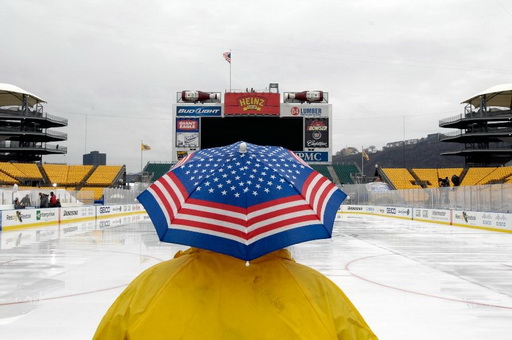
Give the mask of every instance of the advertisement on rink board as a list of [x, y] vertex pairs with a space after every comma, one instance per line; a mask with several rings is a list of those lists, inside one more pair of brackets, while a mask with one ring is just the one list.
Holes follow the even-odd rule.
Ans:
[[[357, 205], [340, 205], [339, 213], [372, 214], [390, 217], [405, 218], [411, 218], [418, 221], [445, 224], [465, 227], [463, 226], [485, 229], [491, 229], [497, 231], [512, 231], [512, 214], [508, 213], [475, 212], [467, 211], [450, 210], [434, 209], [414, 208], [392, 207], [373, 206]], [[341, 219], [338, 213], [337, 219]]]
[[341, 205], [340, 210], [345, 213], [365, 213], [369, 214], [382, 215], [392, 217], [402, 218], [409, 219], [413, 219], [413, 208], [378, 206], [372, 206], [350, 205]]
[[83, 207], [64, 207], [60, 208], [60, 220], [63, 221], [73, 220], [80, 219], [87, 219], [85, 218], [91, 219], [95, 218], [96, 212], [95, 213], [96, 208], [93, 206], [85, 206]]
[[435, 222], [439, 222], [445, 224], [451, 224], [451, 210], [430, 209], [418, 208], [414, 208], [414, 219], [419, 220]]
[[[88, 206], [33, 209], [4, 210], [0, 211], [0, 230], [17, 229], [25, 227], [40, 226], [47, 226], [49, 225], [63, 223], [66, 227], [75, 223], [84, 222], [89, 222], [96, 223], [96, 217], [104, 218], [122, 216], [123, 218], [127, 216], [133, 220], [144, 220], [146, 215], [146, 211], [140, 203], [132, 204], [101, 206]], [[73, 228], [65, 230], [71, 232]], [[86, 227], [90, 227], [89, 223]]]
[[235, 115], [244, 116], [265, 115], [280, 116], [280, 93], [274, 93], [244, 92], [240, 93], [227, 92], [224, 96], [224, 116]]
[[512, 230], [512, 214], [499, 213], [477, 212], [465, 211], [461, 211], [453, 210], [453, 219], [452, 223], [456, 225], [467, 226], [481, 226], [487, 228], [499, 229], [508, 230]]
[[141, 204], [133, 204], [129, 205], [114, 205], [98, 206], [97, 209], [97, 217], [100, 217], [113, 215], [130, 213], [137, 212], [145, 212], [145, 211]]
[[30, 209], [8, 210], [3, 210], [1, 216], [1, 227], [3, 228], [15, 226], [19, 226], [29, 224], [42, 224], [48, 222], [58, 222], [59, 216], [59, 212], [58, 208], [46, 208], [42, 209]]

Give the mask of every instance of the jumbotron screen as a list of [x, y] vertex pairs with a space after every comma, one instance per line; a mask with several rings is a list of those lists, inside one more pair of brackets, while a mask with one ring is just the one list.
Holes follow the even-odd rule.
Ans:
[[303, 151], [303, 117], [226, 117], [222, 118], [212, 117], [201, 117], [201, 147], [202, 149], [227, 145], [240, 141], [261, 145], [271, 145], [282, 146], [293, 151]]

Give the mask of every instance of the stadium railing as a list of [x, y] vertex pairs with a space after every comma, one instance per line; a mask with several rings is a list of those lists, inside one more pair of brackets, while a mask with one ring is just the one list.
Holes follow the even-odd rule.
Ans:
[[433, 209], [449, 209], [480, 212], [485, 212], [508, 213], [512, 212], [512, 184], [494, 184], [469, 186], [443, 187], [419, 189], [388, 190], [384, 191], [374, 192], [369, 191], [368, 186], [364, 184], [343, 185], [342, 189], [348, 196], [343, 204], [372, 205], [377, 205]]

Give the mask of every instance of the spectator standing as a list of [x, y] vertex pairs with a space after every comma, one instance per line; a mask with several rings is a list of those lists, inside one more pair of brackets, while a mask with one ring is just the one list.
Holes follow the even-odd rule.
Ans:
[[49, 203], [48, 200], [48, 195], [41, 192], [39, 193], [40, 199], [40, 208], [47, 208]]
[[14, 209], [22, 209], [25, 207], [23, 206], [22, 206], [18, 198], [17, 197], [14, 201]]
[[50, 207], [56, 207], [57, 205], [57, 199], [56, 195], [52, 192], [50, 192], [50, 199], [49, 204], [50, 202]]
[[453, 186], [459, 186], [460, 184], [460, 177], [455, 174], [454, 174], [451, 179], [451, 180], [453, 184]]
[[31, 206], [31, 202], [28, 194], [26, 194], [21, 200], [21, 204], [23, 207], [27, 207]]

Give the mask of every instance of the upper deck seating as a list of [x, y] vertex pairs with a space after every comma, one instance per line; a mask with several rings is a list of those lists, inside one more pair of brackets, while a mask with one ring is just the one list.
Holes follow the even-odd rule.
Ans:
[[89, 186], [109, 186], [114, 184], [113, 182], [119, 174], [123, 167], [121, 166], [115, 166], [100, 165], [96, 169], [88, 179], [87, 178], [86, 184]]

